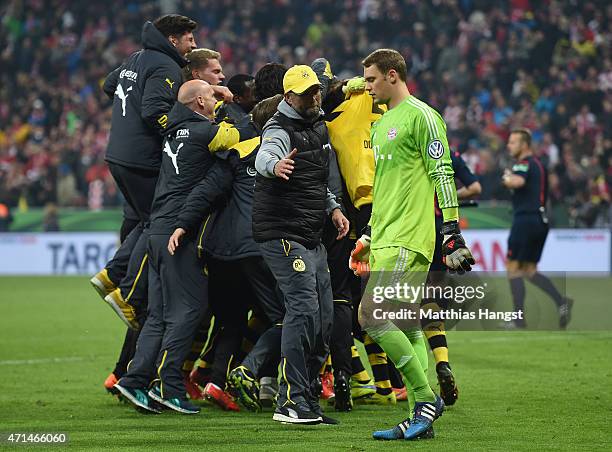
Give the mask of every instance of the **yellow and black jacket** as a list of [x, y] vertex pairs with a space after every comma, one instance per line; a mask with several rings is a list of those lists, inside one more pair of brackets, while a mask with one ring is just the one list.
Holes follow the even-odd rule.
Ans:
[[381, 117], [381, 113], [374, 112], [372, 97], [366, 92], [352, 95], [325, 117], [330, 140], [336, 152], [341, 175], [346, 185], [346, 194], [356, 209], [372, 202], [372, 189], [374, 178], [374, 157], [370, 141], [371, 124]]
[[214, 154], [226, 150], [237, 144], [242, 139], [250, 138], [256, 135], [256, 130], [249, 123], [244, 127], [234, 127], [225, 123], [213, 124], [205, 117], [196, 113], [177, 102], [169, 114], [168, 129], [163, 145], [161, 170], [153, 201], [150, 227], [151, 233], [172, 233], [176, 227], [181, 227], [194, 234], [204, 215], [185, 219], [180, 216], [181, 210], [195, 187], [207, 180], [214, 181], [215, 194], [211, 195], [211, 202], [225, 192], [222, 183], [226, 177], [223, 161]]

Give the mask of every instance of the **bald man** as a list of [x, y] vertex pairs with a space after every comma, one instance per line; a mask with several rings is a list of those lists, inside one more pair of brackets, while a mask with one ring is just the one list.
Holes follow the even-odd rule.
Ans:
[[[197, 414], [200, 409], [187, 401], [181, 368], [190, 346], [196, 328], [207, 305], [207, 281], [199, 261], [198, 241], [200, 235], [195, 225], [201, 224], [216, 198], [223, 194], [222, 183], [226, 167], [215, 154], [230, 148], [240, 141], [255, 136], [255, 130], [251, 126], [240, 129], [225, 123], [212, 124], [215, 102], [214, 91], [208, 83], [195, 79], [182, 85], [178, 94], [178, 101], [170, 112], [163, 147], [163, 155], [160, 173], [153, 200], [148, 247], [149, 277], [149, 303], [146, 321], [139, 337], [136, 352], [128, 371], [115, 386], [137, 409], [158, 413], [160, 404], [184, 414]], [[200, 212], [192, 212], [190, 218], [182, 218], [179, 214], [194, 188], [206, 183], [212, 188], [206, 191], [208, 197]], [[177, 228], [185, 232], [176, 239], [181, 241], [181, 246], [174, 249], [168, 247], [170, 237]], [[146, 391], [152, 379], [158, 379], [155, 385]], [[195, 222], [192, 215], [198, 216]]]

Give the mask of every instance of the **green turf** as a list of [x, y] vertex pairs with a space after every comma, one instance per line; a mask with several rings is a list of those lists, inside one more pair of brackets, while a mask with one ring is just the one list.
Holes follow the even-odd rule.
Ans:
[[[556, 332], [457, 332], [449, 334], [452, 361], [460, 384], [460, 401], [435, 423], [437, 438], [431, 441], [378, 443], [371, 439], [372, 429], [390, 426], [407, 416], [405, 403], [391, 408], [357, 406], [352, 413], [337, 415], [342, 424], [338, 426], [299, 427], [280, 425], [271, 420], [271, 413], [225, 413], [206, 405], [200, 415], [188, 417], [171, 413], [144, 416], [108, 396], [102, 388], [102, 381], [112, 369], [122, 340], [123, 328], [111, 310], [98, 299], [84, 278], [70, 277], [0, 278], [0, 389], [0, 432], [64, 431], [70, 435], [69, 449], [112, 450], [233, 450], [246, 451], [424, 450], [581, 450], [610, 449], [610, 423], [612, 419], [612, 332]], [[16, 450], [28, 450], [28, 446], [15, 447], [1, 446]], [[578, 317], [582, 307], [576, 307]]]

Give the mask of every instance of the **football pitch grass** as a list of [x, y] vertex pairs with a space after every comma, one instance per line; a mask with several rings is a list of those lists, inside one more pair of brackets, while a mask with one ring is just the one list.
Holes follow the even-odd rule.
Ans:
[[[612, 450], [612, 331], [526, 332], [449, 332], [451, 361], [459, 383], [460, 399], [435, 423], [436, 439], [417, 442], [377, 442], [371, 439], [372, 430], [390, 427], [407, 416], [407, 403], [389, 407], [357, 405], [352, 413], [327, 413], [340, 419], [341, 425], [300, 427], [279, 424], [271, 420], [272, 413], [227, 413], [206, 404], [199, 415], [187, 416], [166, 412], [160, 415], [143, 415], [106, 394], [101, 384], [113, 367], [122, 341], [124, 330], [119, 320], [97, 296], [83, 277], [2, 277], [0, 283], [0, 432], [63, 432], [69, 435], [69, 444], [62, 446], [0, 444], [0, 449], [19, 450], [65, 449], [82, 450], [191, 450], [288, 451], [453, 450]], [[610, 292], [602, 295], [596, 284], [584, 284], [583, 297], [610, 301]], [[577, 298], [575, 312], [579, 319], [587, 309]], [[600, 305], [601, 315], [610, 316], [610, 306]], [[430, 381], [437, 388], [430, 364]]]

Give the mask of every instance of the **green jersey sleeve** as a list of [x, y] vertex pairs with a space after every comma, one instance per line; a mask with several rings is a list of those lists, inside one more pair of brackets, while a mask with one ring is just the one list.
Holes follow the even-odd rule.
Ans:
[[423, 160], [426, 171], [434, 184], [439, 206], [443, 213], [444, 221], [458, 220], [458, 205], [454, 174], [446, 132], [446, 126], [443, 120], [435, 110], [429, 108], [420, 114], [420, 120], [416, 123], [415, 139]]

